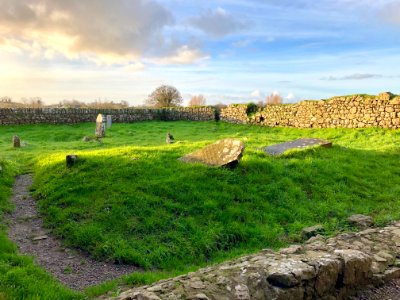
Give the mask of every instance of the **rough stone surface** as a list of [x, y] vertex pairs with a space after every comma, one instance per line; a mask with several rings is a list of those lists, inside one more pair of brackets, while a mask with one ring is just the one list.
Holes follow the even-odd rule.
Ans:
[[45, 123], [46, 124], [70, 124], [95, 121], [98, 114], [108, 115], [112, 115], [112, 121], [115, 123], [129, 123], [141, 121], [161, 120], [172, 121], [176, 120], [199, 121], [210, 121], [215, 119], [215, 110], [211, 107], [175, 107], [173, 108], [151, 109], [140, 109], [136, 108], [122, 109], [91, 109], [69, 108], [40, 108], [36, 109], [12, 108], [8, 108], [0, 109], [0, 125], [33, 124]]
[[100, 138], [105, 137], [105, 126], [106, 128], [105, 121], [106, 121], [104, 116], [101, 114], [99, 114], [96, 119], [96, 127], [95, 134], [97, 138]]
[[327, 100], [313, 101], [304, 101], [295, 104], [275, 105], [268, 105], [264, 108], [260, 109], [253, 115], [248, 115], [247, 110], [247, 105], [231, 105], [221, 110], [220, 116], [221, 120], [234, 123], [257, 124], [272, 127], [278, 126], [283, 127], [312, 128], [353, 128], [378, 127], [395, 129], [400, 128], [400, 96], [396, 96], [390, 93], [383, 93], [377, 96], [370, 96], [360, 95], [336, 97]]
[[303, 229], [301, 233], [303, 239], [307, 239], [307, 240], [311, 238], [320, 234], [322, 234], [326, 231], [325, 230], [322, 225], [316, 225], [314, 226], [308, 227]]
[[349, 222], [349, 224], [360, 229], [365, 229], [372, 226], [373, 225], [373, 221], [372, 217], [359, 214], [355, 214], [357, 215], [353, 215], [348, 218], [347, 217], [347, 221]]
[[76, 155], [67, 155], [66, 158], [66, 164], [67, 168], [71, 168], [77, 161], [78, 160], [78, 156]]
[[111, 128], [112, 126], [112, 117], [111, 115], [107, 115], [106, 118], [107, 128]]
[[394, 223], [384, 228], [370, 228], [357, 233], [346, 233], [330, 238], [325, 238], [321, 236], [313, 237], [303, 245], [297, 245], [284, 249], [277, 253], [267, 250], [187, 274], [123, 292], [117, 299], [122, 300], [133, 299], [281, 299], [347, 299], [357, 294], [360, 290], [364, 290], [373, 284], [377, 286], [396, 279], [400, 277], [399, 261], [395, 259], [400, 253], [400, 223]]
[[166, 138], [166, 142], [167, 144], [171, 144], [175, 142], [174, 137], [171, 135], [173, 134], [167, 133]]
[[332, 143], [328, 141], [320, 139], [314, 138], [301, 138], [303, 139], [298, 139], [296, 140], [278, 144], [272, 145], [264, 148], [264, 151], [269, 154], [274, 156], [277, 155], [283, 154], [285, 152], [290, 149], [303, 149], [308, 148], [314, 146], [331, 147]]
[[16, 135], [14, 135], [12, 139], [13, 147], [16, 148], [20, 148], [21, 146], [20, 138]]
[[209, 166], [216, 166], [221, 167], [223, 166], [234, 167], [237, 165], [243, 154], [244, 148], [244, 143], [238, 140], [229, 139], [225, 139], [217, 142], [213, 144], [209, 145], [204, 148], [180, 158], [181, 161], [188, 163], [201, 163], [205, 164]]

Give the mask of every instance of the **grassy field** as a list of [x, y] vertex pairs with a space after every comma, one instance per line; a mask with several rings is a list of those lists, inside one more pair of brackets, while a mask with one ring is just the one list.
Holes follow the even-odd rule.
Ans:
[[[4, 212], [10, 209], [7, 199], [13, 175], [19, 172], [33, 172], [35, 179], [33, 190], [48, 227], [69, 246], [79, 248], [99, 259], [132, 264], [142, 267], [147, 273], [126, 278], [126, 282], [139, 283], [155, 280], [167, 274], [158, 272], [180, 272], [265, 248], [277, 248], [293, 242], [300, 242], [300, 232], [303, 227], [322, 223], [329, 234], [349, 229], [344, 219], [353, 213], [371, 214], [379, 225], [394, 219], [400, 219], [400, 170], [398, 163], [400, 144], [400, 131], [380, 129], [304, 129], [268, 128], [210, 122], [145, 122], [131, 124], [114, 124], [103, 141], [83, 142], [81, 137], [93, 134], [94, 124], [52, 126], [48, 125], [0, 127], [0, 162], [6, 172], [0, 173], [0, 210]], [[62, 290], [66, 297], [82, 297], [62, 288], [32, 264], [31, 260], [17, 255], [14, 248], [5, 238], [3, 227], [0, 236], [0, 296], [13, 298], [12, 289], [3, 284], [7, 280], [16, 286], [30, 286], [22, 282], [28, 276], [36, 276], [40, 279], [30, 288], [45, 292]], [[210, 168], [198, 164], [188, 165], [176, 160], [181, 156], [225, 137], [238, 138], [246, 144], [246, 150], [240, 165], [234, 170]], [[269, 157], [257, 148], [302, 137], [318, 137], [333, 141], [334, 148], [315, 148], [303, 152], [292, 151], [280, 157]], [[71, 169], [65, 169], [65, 155], [72, 153], [79, 155], [79, 163]], [[26, 145], [20, 149], [11, 149], [11, 136], [17, 133]], [[178, 141], [172, 145], [165, 145], [165, 134], [170, 131]], [[21, 270], [6, 257], [13, 257], [24, 265]], [[17, 295], [31, 295], [28, 287]], [[29, 267], [32, 272], [25, 276]]]

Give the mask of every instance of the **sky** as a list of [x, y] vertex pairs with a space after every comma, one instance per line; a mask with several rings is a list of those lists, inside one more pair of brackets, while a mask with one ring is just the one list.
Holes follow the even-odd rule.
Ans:
[[187, 102], [192, 95], [203, 94], [208, 104], [258, 102], [273, 93], [279, 93], [287, 103], [308, 99], [323, 99], [338, 95], [361, 93], [377, 94], [384, 91], [400, 93], [400, 0], [218, 0], [212, 1], [156, 0], [0, 0], [0, 96], [8, 96], [17, 101], [22, 98], [40, 97], [48, 103], [74, 99], [90, 102], [96, 100], [128, 101], [132, 105], [141, 105], [153, 90], [163, 84], [175, 86]]

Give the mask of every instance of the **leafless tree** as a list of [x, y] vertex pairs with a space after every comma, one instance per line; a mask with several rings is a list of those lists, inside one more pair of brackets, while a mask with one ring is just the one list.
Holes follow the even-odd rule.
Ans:
[[271, 95], [267, 96], [266, 100], [266, 104], [269, 105], [283, 104], [282, 103], [282, 97], [277, 93], [272, 93]]
[[12, 98], [7, 96], [2, 97], [0, 98], [0, 102], [5, 103], [10, 103], [12, 102]]
[[204, 96], [200, 94], [201, 95], [198, 95], [192, 96], [191, 100], [189, 102], [189, 106], [205, 106], [206, 104], [206, 100]]

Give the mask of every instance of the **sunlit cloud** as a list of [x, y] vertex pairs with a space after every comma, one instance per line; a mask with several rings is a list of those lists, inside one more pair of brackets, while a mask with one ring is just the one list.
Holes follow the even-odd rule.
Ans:
[[0, 48], [9, 51], [25, 51], [30, 54], [41, 55], [48, 59], [53, 59], [58, 53], [70, 59], [86, 59], [99, 63], [113, 64], [140, 60], [147, 57], [155, 57], [166, 60], [175, 52], [179, 52], [181, 56], [176, 59], [189, 64], [192, 57], [195, 61], [200, 55], [201, 49], [191, 50], [195, 55], [183, 51], [185, 44], [165, 36], [164, 32], [165, 28], [174, 24], [174, 18], [170, 12], [154, 0], [140, 0], [130, 1], [118, 0], [114, 1], [100, 0], [86, 0], [84, 6], [80, 0], [30, 0], [26, 1], [18, 0], [0, 0]]

